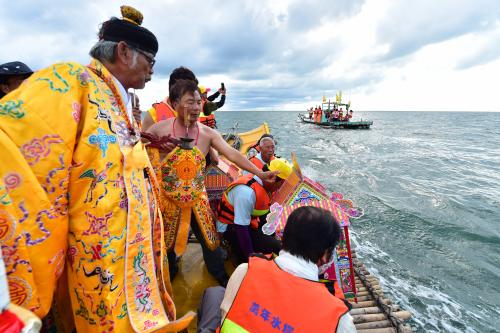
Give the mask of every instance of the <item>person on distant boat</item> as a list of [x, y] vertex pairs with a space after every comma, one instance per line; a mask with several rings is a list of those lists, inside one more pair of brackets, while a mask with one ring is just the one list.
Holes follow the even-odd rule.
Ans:
[[[275, 258], [259, 255], [251, 256], [249, 262], [239, 265], [232, 275], [225, 291], [221, 288], [208, 288], [199, 307], [199, 332], [299, 332], [351, 333], [356, 331], [347, 303], [331, 294], [325, 285], [319, 281], [319, 277], [333, 262], [334, 250], [340, 239], [341, 229], [330, 212], [320, 208], [307, 206], [298, 208], [289, 215], [282, 239], [283, 248]], [[216, 306], [220, 302], [220, 311], [216, 311]]]
[[348, 117], [348, 121], [353, 118], [353, 110], [350, 110], [349, 113]]
[[33, 71], [24, 63], [17, 61], [1, 64], [0, 67], [0, 98], [1, 98], [10, 92], [18, 88], [21, 84], [26, 79], [33, 74]]
[[339, 112], [337, 108], [335, 106], [332, 116], [332, 121], [339, 121]]
[[339, 110], [339, 118], [338, 116], [339, 121], [343, 121], [344, 119], [343, 111], [342, 106]]
[[[160, 121], [175, 117], [177, 115], [168, 96], [161, 102], [156, 103], [148, 110], [142, 123], [142, 130], [144, 131], [156, 123]], [[178, 80], [182, 79], [187, 80], [191, 80], [198, 84], [198, 81], [194, 73], [189, 69], [185, 67], [181, 66], [174, 69], [170, 75], [169, 80], [169, 90]]]
[[[157, 123], [149, 128], [142, 136], [151, 142], [148, 149], [149, 156], [157, 177], [161, 181], [160, 188], [161, 208], [165, 229], [165, 241], [167, 247], [171, 278], [175, 276], [177, 269], [177, 258], [183, 255], [186, 249], [190, 227], [202, 246], [204, 260], [209, 272], [221, 285], [225, 285], [228, 278], [222, 257], [222, 252], [219, 246], [219, 237], [211, 213], [204, 181], [204, 172], [206, 164], [206, 157], [212, 147], [216, 149], [239, 167], [255, 174], [267, 181], [273, 182], [276, 177], [277, 172], [267, 172], [260, 170], [239, 152], [227, 144], [218, 132], [198, 122], [200, 112], [201, 98], [197, 84], [191, 80], [177, 80], [170, 90], [170, 100], [177, 116]], [[192, 141], [180, 147], [178, 140], [182, 137]]]
[[265, 165], [262, 170], [279, 171], [276, 180], [272, 182], [250, 174], [241, 177], [231, 184], [228, 187], [224, 193], [217, 212], [218, 226], [219, 232], [224, 232], [224, 238], [230, 243], [234, 258], [238, 264], [242, 262], [247, 262], [250, 254], [254, 252], [271, 253], [278, 253], [281, 246], [280, 241], [270, 235], [266, 235], [262, 232], [261, 228], [265, 221], [265, 217], [269, 211], [270, 205], [270, 195], [277, 190], [290, 175], [292, 172], [292, 167], [285, 159], [277, 158], [269, 162], [269, 166]]
[[331, 111], [332, 110], [328, 109], [324, 111], [325, 113], [325, 117], [326, 121], [329, 121], [331, 115]]
[[312, 119], [313, 117], [314, 111], [312, 106], [309, 110], [309, 119]]
[[315, 120], [316, 123], [321, 123], [322, 117], [322, 110], [320, 106], [318, 106]]
[[[199, 87], [201, 93], [202, 101], [202, 110], [200, 114], [199, 121], [205, 125], [212, 128], [216, 128], [216, 121], [215, 117], [214, 112], [223, 106], [225, 102], [226, 96], [226, 89], [221, 87], [218, 91], [211, 95], [212, 96], [207, 97], [207, 93], [211, 90], [201, 85]], [[221, 94], [221, 99], [217, 102], [213, 101]]]

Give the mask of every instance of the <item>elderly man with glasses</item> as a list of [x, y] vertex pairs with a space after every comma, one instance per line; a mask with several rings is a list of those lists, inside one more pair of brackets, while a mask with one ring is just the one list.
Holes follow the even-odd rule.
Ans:
[[154, 175], [144, 146], [140, 140], [138, 125], [133, 118], [128, 89], [142, 89], [151, 78], [158, 43], [154, 34], [141, 26], [142, 14], [130, 7], [122, 6], [123, 19], [113, 18], [103, 23], [99, 32], [99, 39], [90, 52], [92, 59], [88, 66], [72, 63], [58, 63], [35, 73], [21, 86], [0, 101], [0, 150], [2, 157], [0, 168], [0, 223], [7, 232], [1, 233], [0, 240], [5, 259], [11, 297], [17, 304], [33, 311], [45, 321], [45, 331], [126, 332], [180, 331], [188, 325], [193, 316], [189, 314], [176, 321], [175, 307], [169, 294], [171, 290], [166, 265], [162, 223]]

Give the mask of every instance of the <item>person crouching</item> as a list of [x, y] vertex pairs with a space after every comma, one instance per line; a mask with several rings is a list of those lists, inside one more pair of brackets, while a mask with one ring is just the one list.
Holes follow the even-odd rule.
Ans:
[[224, 194], [218, 209], [218, 232], [224, 232], [224, 237], [230, 244], [233, 257], [237, 264], [248, 261], [249, 255], [254, 252], [269, 253], [278, 253], [281, 248], [281, 242], [271, 235], [264, 234], [261, 229], [262, 225], [266, 223], [265, 218], [269, 212], [271, 194], [279, 188], [292, 172], [292, 167], [285, 159], [277, 158], [271, 161], [269, 166], [265, 165], [263, 171], [279, 171], [275, 181], [269, 182], [251, 174], [244, 175], [228, 186]]

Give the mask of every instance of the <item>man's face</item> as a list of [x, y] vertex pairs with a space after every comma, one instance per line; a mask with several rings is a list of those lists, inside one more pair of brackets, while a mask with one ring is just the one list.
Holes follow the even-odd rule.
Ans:
[[268, 140], [264, 140], [264, 141], [260, 147], [261, 149], [261, 155], [264, 162], [269, 163], [274, 155], [275, 153], [275, 147], [274, 140], [270, 139]]
[[155, 61], [154, 56], [144, 51], [138, 50], [134, 50], [137, 55], [135, 56], [132, 54], [135, 52], [131, 52], [132, 56], [136, 58], [131, 60], [131, 64], [129, 67], [131, 73], [129, 77], [130, 77], [130, 88], [139, 89], [144, 89], [146, 82], [150, 81], [153, 73], [154, 73], [153, 68]]
[[175, 104], [175, 109], [178, 114], [180, 119], [184, 121], [187, 117], [188, 122], [191, 123], [198, 121], [201, 109], [201, 97], [198, 91], [193, 92], [186, 92], [181, 98], [179, 102]]

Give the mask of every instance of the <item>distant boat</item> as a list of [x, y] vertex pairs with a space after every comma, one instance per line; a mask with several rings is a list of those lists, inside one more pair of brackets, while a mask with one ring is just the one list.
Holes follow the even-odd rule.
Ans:
[[305, 123], [309, 123], [328, 128], [337, 129], [369, 129], [374, 122], [370, 120], [366, 120], [352, 121], [352, 116], [349, 112], [350, 107], [350, 103], [342, 103], [342, 92], [340, 91], [336, 96], [335, 101], [328, 100], [328, 102], [324, 96], [321, 106], [321, 112], [310, 110], [308, 114], [299, 114], [300, 120]]

